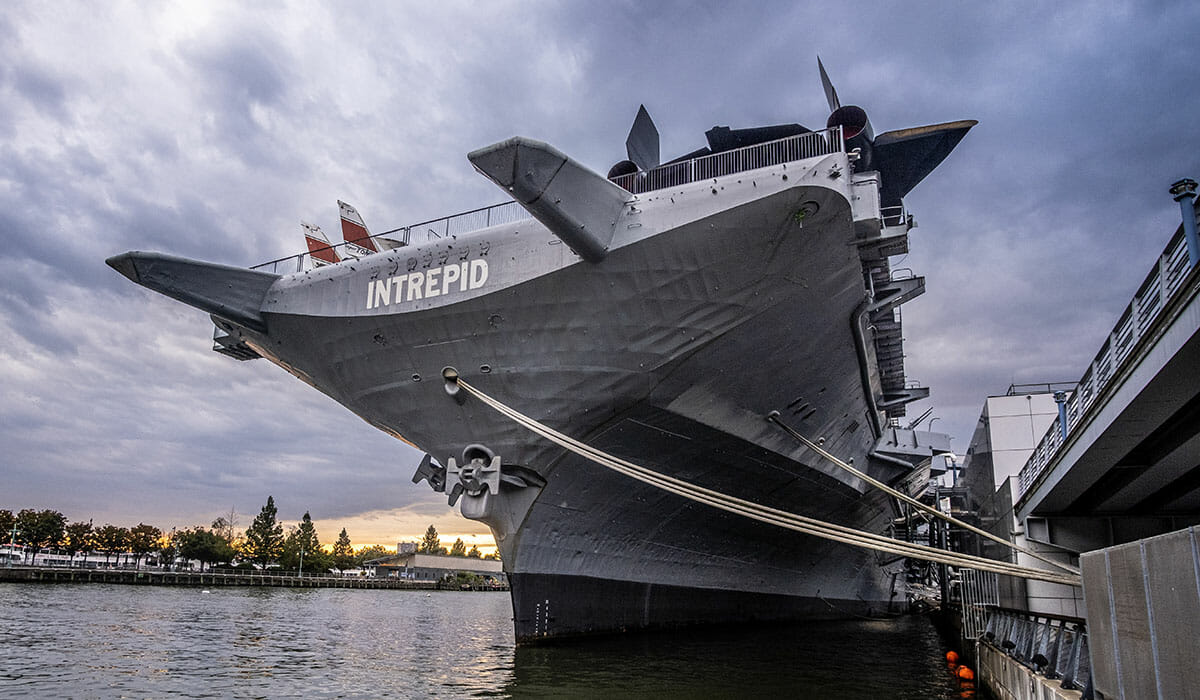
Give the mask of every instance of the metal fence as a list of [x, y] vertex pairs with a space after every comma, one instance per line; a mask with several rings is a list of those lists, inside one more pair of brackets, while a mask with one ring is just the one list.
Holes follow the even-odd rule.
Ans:
[[[632, 193], [639, 193], [842, 151], [844, 147], [840, 126], [822, 131], [808, 133], [658, 167], [645, 173], [638, 173], [612, 178], [613, 182]], [[532, 215], [514, 200], [453, 215], [393, 229], [370, 236], [382, 251], [426, 241], [462, 235], [494, 226], [532, 219]], [[315, 262], [310, 251], [256, 265], [252, 269], [281, 274], [289, 274], [311, 269]], [[341, 241], [315, 252], [335, 251], [342, 260], [361, 257], [373, 252], [351, 243]]]
[[[462, 235], [494, 226], [531, 219], [532, 215], [515, 201], [510, 201], [394, 229], [370, 236], [381, 250], [410, 245], [419, 242]], [[310, 269], [314, 263], [311, 252], [305, 252], [254, 266], [250, 269], [261, 270], [278, 274], [288, 274]], [[373, 252], [349, 242], [341, 242], [316, 251], [319, 252], [333, 250], [342, 259], [362, 257]]]
[[989, 615], [999, 604], [998, 574], [962, 568], [959, 572], [959, 580], [962, 611], [962, 628], [961, 635], [964, 640], [977, 639], [985, 633]]
[[666, 164], [642, 173], [633, 173], [612, 178], [614, 183], [634, 194], [652, 191], [764, 167], [840, 152], [844, 149], [841, 127], [834, 127], [822, 131], [806, 133], [675, 163]]
[[[1189, 270], [1187, 248], [1183, 234], [1180, 230], [1171, 240], [1115, 326], [1067, 401], [1067, 428], [1077, 425], [1128, 359], [1133, 349], [1150, 328], [1181, 286]], [[1052, 461], [1063, 442], [1060, 420], [1056, 418], [1019, 474], [1019, 488], [1022, 496], [1028, 491]]]
[[982, 639], [1004, 651], [1010, 657], [1050, 679], [1061, 679], [1061, 687], [1079, 689], [1086, 686], [1091, 673], [1088, 644], [1088, 636], [1084, 621], [1077, 618], [1058, 617], [1022, 611], [998, 609], [989, 616]]

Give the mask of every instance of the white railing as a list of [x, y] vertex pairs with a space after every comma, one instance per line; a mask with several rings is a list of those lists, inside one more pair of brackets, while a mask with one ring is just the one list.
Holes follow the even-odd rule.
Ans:
[[840, 127], [833, 127], [823, 131], [807, 133], [660, 166], [643, 173], [633, 173], [611, 178], [614, 183], [634, 194], [646, 192], [755, 169], [843, 151], [844, 146]]
[[[812, 132], [661, 166], [644, 173], [636, 173], [612, 178], [613, 182], [632, 193], [639, 193], [745, 171], [843, 151], [844, 146], [840, 127], [833, 127], [824, 131]], [[494, 226], [531, 219], [532, 215], [515, 201], [511, 201], [394, 229], [370, 236], [381, 250], [415, 244], [414, 237], [424, 237], [424, 241], [462, 235]], [[360, 257], [370, 253], [351, 243], [341, 242], [317, 250], [298, 254], [256, 265], [252, 268], [282, 275], [309, 270], [313, 264], [313, 254], [333, 250], [341, 260]]]
[[[414, 238], [424, 241], [462, 235], [494, 226], [531, 219], [532, 215], [514, 200], [441, 218], [397, 228], [370, 236], [381, 250], [414, 244]], [[309, 269], [313, 264], [312, 252], [334, 251], [341, 260], [356, 258], [371, 253], [352, 243], [342, 242], [312, 251], [299, 254], [260, 264], [250, 268], [280, 274], [289, 274]]]
[[[1069, 430], [1077, 426], [1122, 367], [1139, 341], [1149, 330], [1185, 280], [1189, 269], [1187, 247], [1181, 230], [1172, 239], [1130, 303], [1122, 313], [1117, 323], [1067, 401], [1067, 424]], [[1063, 441], [1060, 420], [1056, 418], [1019, 474], [1019, 486], [1021, 497], [1028, 491], [1053, 460]]]

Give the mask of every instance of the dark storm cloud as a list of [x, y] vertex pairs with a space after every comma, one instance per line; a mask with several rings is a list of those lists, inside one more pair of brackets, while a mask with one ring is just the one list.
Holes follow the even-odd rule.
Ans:
[[1189, 88], [1200, 10], [1190, 4], [946, 3], [848, 9], [845, 3], [625, 3], [480, 4], [469, 9], [344, 3], [263, 10], [239, 5], [92, 9], [74, 4], [64, 19], [22, 4], [0, 11], [0, 201], [0, 329], [10, 341], [0, 349], [0, 437], [6, 483], [21, 485], [1, 507], [57, 507], [71, 516], [191, 525], [234, 507], [249, 520], [271, 493], [287, 516], [437, 519], [449, 512], [442, 501], [407, 481], [418, 455], [265, 361], [238, 363], [210, 352], [211, 327], [204, 315], [129, 284], [101, 261], [127, 249], [153, 250], [235, 264], [251, 264], [299, 250], [298, 219], [308, 219], [336, 237], [335, 197], [353, 201], [375, 231], [503, 200], [503, 193], [471, 171], [465, 152], [516, 134], [546, 140], [600, 172], [624, 157], [624, 138], [639, 104], [645, 103], [659, 127], [665, 158], [702, 146], [707, 128], [795, 122], [819, 129], [829, 113], [814, 63], [820, 53], [843, 102], [866, 107], [876, 132], [972, 117], [981, 122], [906, 202], [920, 223], [899, 266], [927, 277], [927, 294], [903, 307], [909, 376], [931, 387], [938, 424], [964, 450], [986, 394], [1002, 393], [1011, 382], [1077, 379], [1179, 221], [1165, 188], [1177, 177], [1200, 175], [1200, 145], [1190, 126], [1200, 93]]

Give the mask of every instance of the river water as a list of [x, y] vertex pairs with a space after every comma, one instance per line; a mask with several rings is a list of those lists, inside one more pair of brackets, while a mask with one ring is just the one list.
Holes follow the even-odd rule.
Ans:
[[100, 584], [0, 584], [0, 698], [42, 698], [191, 697], [195, 698], [558, 697], [731, 698], [762, 697], [932, 700], [968, 697], [948, 673], [943, 658], [946, 648], [927, 619], [921, 617], [811, 624], [750, 630], [722, 629], [609, 637], [552, 646], [514, 648], [508, 593], [397, 591], [390, 590], [146, 587]]

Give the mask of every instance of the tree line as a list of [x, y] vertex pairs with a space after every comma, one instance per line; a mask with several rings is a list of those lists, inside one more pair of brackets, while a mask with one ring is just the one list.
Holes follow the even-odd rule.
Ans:
[[354, 551], [346, 528], [342, 529], [331, 548], [322, 545], [309, 513], [305, 512], [299, 524], [286, 529], [278, 519], [273, 497], [269, 496], [260, 513], [243, 533], [238, 533], [236, 512], [216, 518], [208, 527], [199, 525], [166, 533], [158, 527], [141, 523], [133, 529], [109, 524], [95, 526], [91, 520], [71, 522], [59, 511], [24, 509], [15, 514], [10, 510], [0, 510], [0, 538], [25, 547], [27, 560], [48, 549], [58, 549], [69, 555], [72, 564], [80, 553], [86, 558], [92, 552], [104, 553], [107, 564], [111, 556], [131, 553], [137, 566], [145, 556], [157, 555], [161, 561], [173, 562], [179, 558], [200, 561], [202, 567], [228, 563], [262, 567], [274, 564], [289, 570], [301, 569], [315, 573], [356, 568], [366, 561], [392, 554], [387, 548], [377, 545]]
[[431, 523], [422, 539], [418, 544], [417, 552], [420, 553], [499, 560], [499, 554], [495, 553], [484, 556], [475, 544], [468, 551], [462, 538], [458, 538], [449, 549], [441, 545], [440, 537], [435, 527]]

